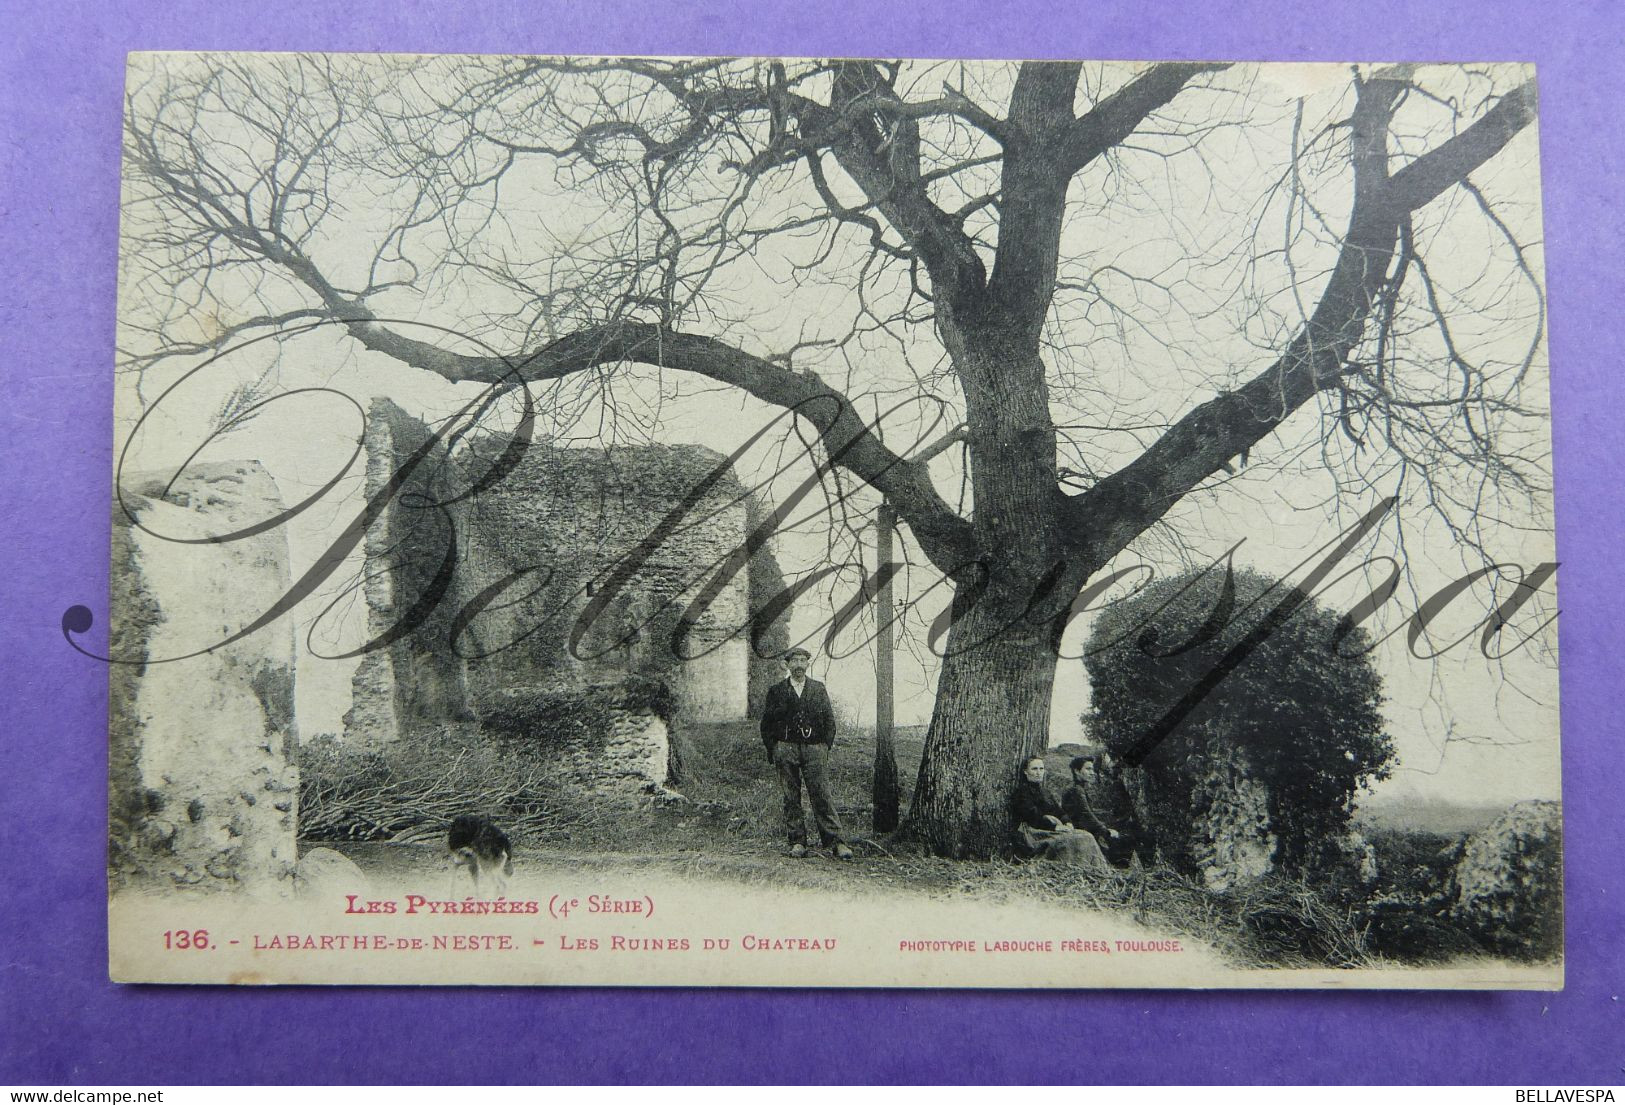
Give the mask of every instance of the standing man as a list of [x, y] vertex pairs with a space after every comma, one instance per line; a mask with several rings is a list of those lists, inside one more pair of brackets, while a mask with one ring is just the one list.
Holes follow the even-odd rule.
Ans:
[[800, 858], [807, 854], [801, 792], [804, 784], [822, 842], [839, 859], [850, 859], [854, 854], [844, 839], [844, 832], [830, 796], [828, 781], [828, 762], [835, 735], [833, 707], [823, 684], [806, 676], [811, 653], [797, 646], [783, 654], [789, 677], [768, 689], [760, 730], [771, 763], [776, 767], [783, 791], [783, 816], [791, 857]]

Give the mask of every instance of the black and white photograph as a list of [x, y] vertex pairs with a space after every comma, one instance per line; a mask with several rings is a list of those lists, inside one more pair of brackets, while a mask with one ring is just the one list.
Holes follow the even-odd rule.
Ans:
[[1536, 71], [1532, 65], [133, 53], [124, 103], [110, 611], [104, 645], [70, 615], [63, 630], [109, 677], [109, 975], [118, 982], [805, 987], [1561, 989], [1564, 939], [1556, 579]]

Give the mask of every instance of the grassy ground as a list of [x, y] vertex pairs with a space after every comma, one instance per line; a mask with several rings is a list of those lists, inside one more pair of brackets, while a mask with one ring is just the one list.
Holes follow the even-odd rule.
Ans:
[[[556, 824], [539, 833], [533, 843], [612, 848], [617, 851], [662, 852], [715, 851], [724, 840], [729, 851], [758, 849], [776, 854], [784, 847], [779, 784], [753, 722], [684, 727], [679, 737], [686, 778], [677, 787], [688, 803], [664, 810], [658, 806], [630, 815], [602, 816], [584, 808], [561, 812]], [[854, 846], [873, 854], [897, 854], [872, 828], [871, 788], [876, 746], [873, 730], [843, 731], [830, 758], [830, 782], [836, 807]], [[925, 726], [897, 728], [893, 739], [901, 791], [900, 808], [906, 815], [923, 753]], [[1052, 749], [1049, 766], [1052, 778], [1068, 778], [1068, 755]], [[808, 811], [808, 838], [817, 839]]]
[[[1189, 938], [1239, 966], [1355, 966], [1369, 963], [1347, 918], [1326, 909], [1310, 889], [1288, 880], [1268, 881], [1240, 896], [1214, 895], [1167, 867], [1100, 874], [1049, 863], [945, 860], [873, 832], [870, 792], [874, 753], [873, 733], [844, 733], [831, 756], [831, 783], [836, 804], [858, 858], [845, 864], [819, 852], [800, 862], [785, 857], [778, 782], [752, 724], [687, 727], [678, 738], [685, 774], [678, 797], [657, 797], [636, 808], [582, 798], [560, 803], [561, 788], [548, 786], [539, 814], [505, 824], [524, 826], [513, 833], [521, 862], [622, 871], [636, 868], [747, 884], [1015, 902], [1026, 901], [1118, 915], [1162, 933]], [[369, 871], [403, 873], [433, 862], [432, 834], [404, 834], [426, 844], [412, 850], [378, 842], [324, 840], [348, 853]], [[900, 729], [895, 740], [904, 812], [907, 808], [923, 748], [923, 728]], [[489, 773], [506, 769], [473, 753], [477, 788], [490, 788], [499, 781]], [[1064, 779], [1066, 754], [1055, 750], [1051, 770]]]
[[[686, 776], [679, 788], [700, 816], [663, 820], [641, 847], [650, 851], [702, 847], [715, 843], [715, 821], [724, 821], [726, 832], [740, 844], [757, 843], [776, 851], [783, 845], [780, 787], [753, 723], [689, 726], [680, 734]], [[844, 734], [830, 755], [830, 784], [837, 810], [854, 843], [877, 847], [872, 830], [871, 782], [876, 744], [872, 732]], [[895, 741], [904, 811], [910, 798], [923, 749], [924, 727], [912, 727], [898, 731]], [[809, 837], [816, 839], [809, 812]]]

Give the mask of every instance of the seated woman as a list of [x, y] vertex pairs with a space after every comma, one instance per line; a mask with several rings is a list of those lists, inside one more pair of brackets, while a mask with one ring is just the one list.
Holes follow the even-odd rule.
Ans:
[[1045, 763], [1041, 756], [1034, 756], [1024, 762], [1012, 804], [1019, 853], [1031, 857], [1048, 859], [1104, 872], [1110, 869], [1093, 834], [1076, 829], [1064, 820], [1061, 809], [1044, 789]]

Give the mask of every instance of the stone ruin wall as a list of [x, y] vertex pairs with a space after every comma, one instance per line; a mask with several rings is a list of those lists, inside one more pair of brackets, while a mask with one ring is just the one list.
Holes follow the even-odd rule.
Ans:
[[518, 468], [469, 503], [460, 588], [469, 595], [522, 568], [539, 569], [480, 616], [468, 629], [470, 651], [493, 653], [468, 665], [469, 688], [474, 697], [518, 686], [551, 690], [615, 681], [634, 674], [664, 677], [677, 696], [677, 718], [696, 723], [747, 717], [755, 659], [748, 639], [750, 567], [737, 572], [694, 623], [679, 632], [679, 618], [715, 570], [747, 538], [750, 509], [736, 480], [720, 480], [657, 545], [590, 626], [573, 654], [567, 642], [581, 612], [598, 596], [596, 586], [722, 458], [691, 446], [618, 448], [605, 453], [534, 446]]
[[[1246, 753], [1219, 736], [1211, 736], [1193, 760], [1188, 796], [1173, 800], [1161, 793], [1154, 769], [1124, 771], [1138, 811], [1163, 811], [1160, 817], [1153, 815], [1153, 830], [1164, 857], [1180, 867], [1199, 874], [1206, 889], [1222, 892], [1246, 887], [1279, 869], [1269, 786], [1259, 778]], [[1376, 850], [1353, 826], [1327, 841], [1323, 861], [1359, 883], [1369, 886], [1379, 875]]]
[[[181, 661], [112, 665], [110, 677], [110, 879], [113, 886], [156, 886], [193, 891], [244, 891], [269, 898], [290, 895], [296, 858], [297, 740], [294, 718], [294, 641], [291, 623], [285, 618], [242, 639]], [[282, 527], [224, 544], [200, 540], [270, 518], [284, 509], [277, 487], [262, 467], [252, 461], [195, 464], [167, 491], [168, 473], [124, 477], [126, 510], [114, 502], [111, 614], [113, 656], [164, 659], [211, 646], [285, 595], [290, 579], [286, 535]]]
[[1198, 874], [1208, 890], [1225, 891], [1247, 886], [1275, 870], [1277, 839], [1272, 830], [1269, 787], [1255, 777], [1244, 753], [1219, 737], [1210, 737], [1189, 766], [1194, 770], [1187, 784], [1173, 785], [1159, 779], [1155, 768], [1121, 769], [1137, 814], [1153, 833], [1160, 857], [1177, 867]]
[[1214, 742], [1194, 783], [1192, 799], [1197, 813], [1186, 846], [1208, 889], [1224, 891], [1253, 882], [1272, 871], [1277, 840], [1271, 829], [1268, 788], [1254, 777], [1244, 755], [1232, 747], [1221, 747]]
[[649, 794], [668, 794], [670, 759], [670, 731], [667, 722], [648, 709], [624, 708], [613, 711], [606, 731], [595, 740], [568, 740], [548, 750], [549, 761], [575, 789], [592, 797], [635, 801]]
[[1529, 957], [1559, 957], [1562, 951], [1563, 925], [1562, 809], [1560, 802], [1544, 800], [1518, 803], [1464, 841], [1448, 885], [1450, 919], [1495, 951]]
[[[450, 461], [440, 447], [430, 448], [368, 533], [367, 600], [373, 637], [388, 631], [431, 585], [445, 552], [443, 508], [456, 528], [458, 561], [447, 594], [429, 621], [411, 636], [366, 656], [356, 674], [345, 736], [379, 746], [404, 732], [475, 719], [482, 704], [517, 694], [582, 690], [645, 675], [665, 679], [675, 696], [678, 724], [745, 718], [779, 673], [777, 663], [756, 658], [747, 629], [753, 586], [779, 586], [777, 567], [765, 551], [724, 587], [694, 625], [678, 635], [678, 617], [721, 562], [745, 541], [757, 510], [732, 475], [719, 480], [660, 543], [571, 652], [567, 640], [581, 610], [595, 597], [588, 585], [632, 550], [723, 458], [697, 446], [654, 446], [580, 451], [533, 443], [518, 466], [477, 494], [440, 508], [482, 478], [505, 441], [475, 438]], [[428, 438], [428, 429], [387, 400], [376, 400], [367, 431], [368, 495], [375, 494]], [[626, 778], [615, 764], [667, 762], [666, 723], [631, 710], [615, 722], [616, 755], [604, 757], [605, 774]], [[529, 568], [462, 629], [459, 657], [449, 645], [454, 618], [489, 586]], [[641, 779], [658, 787], [667, 781], [664, 768]]]
[[[346, 739], [376, 747], [390, 743], [409, 730], [467, 716], [463, 661], [446, 645], [459, 602], [455, 593], [448, 593], [418, 629], [387, 645], [363, 654], [352, 682], [352, 705], [343, 722]], [[374, 642], [389, 634], [432, 587], [451, 533], [447, 515], [457, 516], [436, 504], [452, 497], [456, 475], [442, 443], [428, 447], [394, 494], [382, 498], [379, 515], [365, 533], [364, 595], [368, 614], [367, 639]], [[369, 500], [380, 495], [409, 457], [425, 447], [430, 435], [426, 426], [391, 402], [379, 400], [372, 405], [364, 438], [366, 462], [365, 492]]]

